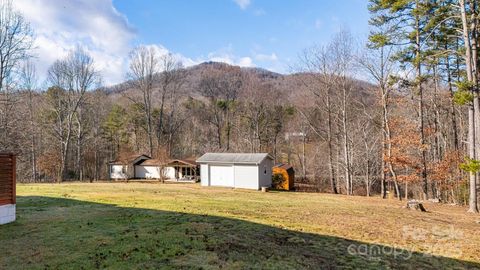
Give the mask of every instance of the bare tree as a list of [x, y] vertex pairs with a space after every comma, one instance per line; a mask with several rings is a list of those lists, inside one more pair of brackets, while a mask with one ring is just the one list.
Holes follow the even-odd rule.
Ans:
[[160, 60], [154, 47], [141, 46], [134, 49], [130, 54], [130, 69], [127, 75], [130, 80], [131, 85], [142, 93], [142, 104], [146, 125], [146, 129], [148, 140], [149, 155], [153, 156], [153, 132], [152, 109], [152, 99], [154, 84], [156, 81], [156, 76], [161, 70]]
[[19, 70], [22, 61], [30, 57], [30, 52], [33, 45], [33, 33], [28, 22], [26, 22], [22, 14], [14, 10], [12, 6], [12, 1], [8, 0], [2, 0], [0, 3], [0, 127], [0, 148], [11, 148], [11, 143], [15, 141], [8, 138], [11, 131], [11, 125], [16, 122], [13, 118], [15, 99], [14, 95], [15, 73]]
[[242, 72], [236, 67], [224, 67], [221, 71], [213, 72], [210, 74], [203, 77], [199, 85], [202, 95], [209, 99], [209, 115], [206, 120], [215, 126], [218, 148], [224, 150], [229, 151], [230, 149], [232, 125], [235, 111], [234, 109], [240, 91], [243, 87], [243, 82], [244, 80]]
[[[91, 126], [89, 131], [90, 137], [87, 142], [87, 146], [93, 154], [90, 164], [94, 164], [89, 166], [93, 171], [90, 177], [90, 181], [97, 180], [104, 174], [100, 168], [105, 168], [106, 163], [102, 162], [102, 157], [109, 157], [106, 150], [108, 144], [103, 135], [103, 125], [108, 116], [108, 113], [111, 105], [106, 93], [100, 88], [88, 94], [89, 95], [88, 114], [86, 114]], [[124, 123], [117, 123], [121, 125]], [[106, 170], [103, 170], [104, 173]]]
[[[303, 52], [300, 60], [303, 67], [301, 68], [312, 75], [313, 81], [305, 80], [301, 77], [302, 83], [306, 85], [312, 95], [312, 99], [308, 98], [306, 100], [313, 100], [315, 110], [311, 110], [311, 106], [307, 105], [303, 110], [301, 105], [296, 108], [308, 123], [310, 127], [317, 136], [321, 139], [326, 139], [328, 147], [328, 170], [330, 181], [331, 193], [338, 194], [337, 181], [337, 176], [334, 163], [335, 147], [335, 139], [333, 127], [334, 109], [332, 98], [334, 87], [334, 83], [336, 79], [334, 65], [335, 60], [329, 52], [329, 47], [314, 47]], [[319, 117], [317, 112], [325, 112], [326, 124], [318, 122]], [[326, 125], [326, 136], [324, 135], [323, 128]]]
[[36, 183], [38, 174], [37, 171], [37, 135], [38, 131], [36, 127], [37, 125], [35, 119], [36, 110], [35, 99], [35, 92], [37, 85], [37, 75], [35, 65], [30, 61], [26, 61], [23, 65], [20, 75], [21, 83], [21, 87], [26, 94], [28, 111], [28, 119], [29, 125], [28, 132], [25, 133], [29, 135], [30, 145], [30, 158], [32, 179]]
[[[83, 104], [85, 97], [85, 93], [89, 90], [98, 85], [100, 75], [95, 68], [93, 58], [89, 56], [87, 52], [80, 47], [76, 47], [65, 59], [57, 60], [50, 68], [48, 72], [48, 80], [50, 85], [56, 89], [52, 89], [50, 103], [55, 114], [56, 128], [56, 135], [60, 142], [61, 146], [61, 164], [60, 175], [58, 175], [58, 181], [62, 181], [66, 176], [68, 160], [75, 124], [77, 129], [77, 160], [81, 169], [82, 150], [83, 144], [81, 115], [79, 115], [79, 110]], [[83, 175], [80, 174], [80, 180]]]
[[[157, 141], [160, 146], [163, 133], [167, 131], [167, 142], [168, 152], [171, 157], [172, 151], [173, 137], [174, 133], [180, 126], [175, 124], [175, 118], [177, 111], [177, 105], [179, 98], [179, 92], [185, 81], [185, 71], [182, 62], [178, 60], [175, 56], [169, 53], [161, 57], [160, 62], [162, 72], [158, 74], [159, 78], [160, 86], [159, 90], [160, 94], [160, 104], [157, 131]], [[170, 111], [167, 117], [169, 120], [165, 128], [165, 109], [167, 98], [170, 100]]]
[[268, 126], [271, 120], [269, 118], [269, 104], [271, 104], [275, 101], [271, 98], [273, 95], [270, 85], [262, 84], [259, 79], [252, 75], [245, 78], [245, 90], [242, 94], [243, 103], [241, 116], [245, 123], [245, 125], [239, 126], [237, 132], [247, 131], [246, 132], [245, 140], [248, 141], [249, 147], [243, 149], [253, 152], [262, 152], [262, 145], [267, 141]]
[[395, 68], [394, 62], [391, 58], [394, 52], [392, 46], [385, 46], [375, 47], [371, 45], [371, 46], [357, 61], [365, 73], [376, 86], [378, 88], [378, 92], [381, 108], [382, 147], [381, 178], [381, 194], [382, 198], [386, 198], [387, 193], [386, 176], [387, 169], [389, 172], [393, 179], [397, 194], [399, 195], [398, 182], [397, 175], [391, 161], [392, 159], [392, 136], [390, 126], [390, 99], [392, 88], [390, 84], [390, 79], [394, 76]]
[[341, 126], [343, 133], [344, 170], [347, 195], [353, 195], [353, 191], [352, 172], [350, 156], [351, 156], [349, 141], [349, 126], [348, 128], [349, 116], [348, 103], [353, 86], [350, 78], [351, 74], [351, 67], [353, 64], [353, 39], [349, 32], [343, 31], [335, 36], [330, 47], [331, 52], [335, 60], [337, 73], [334, 75], [338, 78], [336, 82], [338, 89], [341, 90], [341, 104], [340, 108]]

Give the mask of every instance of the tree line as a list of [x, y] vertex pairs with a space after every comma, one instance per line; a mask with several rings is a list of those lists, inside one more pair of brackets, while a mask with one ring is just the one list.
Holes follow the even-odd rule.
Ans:
[[277, 162], [291, 163], [296, 169], [298, 189], [368, 196], [378, 194], [383, 197], [432, 199], [457, 204], [469, 204], [469, 212], [478, 212], [477, 198], [480, 148], [480, 110], [477, 63], [478, 7], [475, 1], [445, 1], [415, 0], [409, 1], [371, 0], [369, 4], [371, 32], [366, 45], [359, 45], [348, 31], [339, 31], [326, 46], [311, 46], [300, 53], [292, 74], [283, 75], [259, 69], [242, 68], [219, 63], [207, 63], [187, 68], [172, 54], [159, 54], [153, 46], [140, 46], [131, 50], [125, 82], [113, 87], [102, 86], [102, 74], [86, 49], [78, 45], [66, 56], [54, 62], [48, 70], [45, 82], [39, 82], [32, 57], [34, 34], [27, 21], [6, 2], [2, 5], [0, 25], [0, 149], [19, 154], [19, 179], [30, 181], [100, 180], [108, 178], [108, 162], [127, 153], [143, 153], [160, 160], [172, 158], [194, 158], [206, 152], [270, 152]]
[[[373, 30], [369, 38], [369, 47], [381, 55], [377, 66], [368, 69], [378, 75], [376, 80], [384, 99], [384, 114], [383, 137], [385, 152], [383, 161], [398, 196], [403, 192], [407, 197], [408, 187], [420, 186], [422, 199], [435, 198], [456, 202], [468, 200], [469, 212], [478, 212], [477, 194], [478, 186], [480, 123], [480, 114], [477, 77], [478, 3], [474, 1], [425, 1], [421, 0], [403, 1], [371, 0], [369, 6]], [[392, 72], [384, 68], [389, 62], [400, 67], [398, 72]], [[399, 186], [404, 185], [403, 191]]]

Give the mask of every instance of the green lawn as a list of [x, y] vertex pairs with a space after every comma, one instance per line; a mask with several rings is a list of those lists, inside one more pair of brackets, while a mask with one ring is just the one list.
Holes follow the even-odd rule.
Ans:
[[480, 216], [467, 215], [462, 207], [426, 204], [429, 214], [403, 209], [403, 203], [372, 198], [339, 196], [325, 194], [282, 192], [262, 192], [214, 188], [202, 188], [198, 185], [183, 184], [135, 183], [73, 183], [69, 184], [38, 184], [18, 185], [17, 219], [15, 223], [0, 226], [0, 269], [156, 269], [160, 268], [229, 269], [260, 268], [297, 269], [301, 268], [330, 269], [340, 268], [429, 269], [453, 268], [458, 269], [480, 269]]

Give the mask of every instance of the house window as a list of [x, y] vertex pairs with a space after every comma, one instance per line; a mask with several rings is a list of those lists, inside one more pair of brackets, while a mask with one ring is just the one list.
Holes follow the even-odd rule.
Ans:
[[122, 173], [126, 173], [126, 166], [122, 166]]
[[265, 164], [264, 167], [264, 175], [267, 175], [267, 168]]

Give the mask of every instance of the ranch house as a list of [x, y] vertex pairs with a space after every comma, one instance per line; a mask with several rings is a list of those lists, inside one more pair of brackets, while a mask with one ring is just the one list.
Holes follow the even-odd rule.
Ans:
[[199, 174], [199, 169], [195, 160], [181, 159], [174, 159], [166, 162], [156, 159], [152, 159], [148, 156], [144, 155], [132, 155], [124, 158], [120, 158], [109, 163], [110, 171], [110, 179], [158, 179], [184, 181], [197, 181]]

